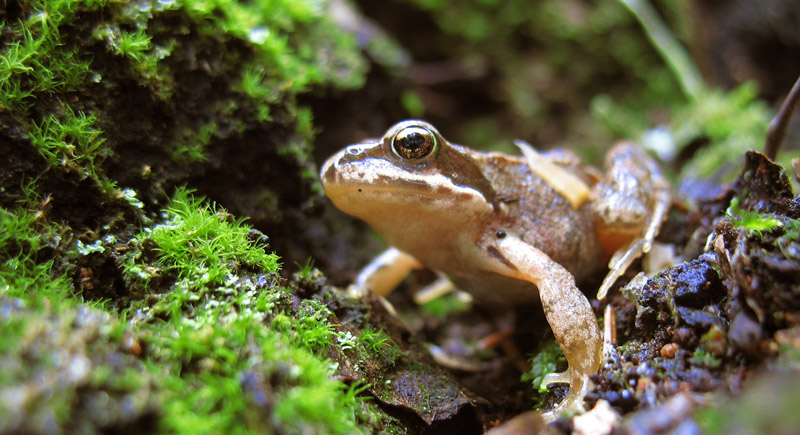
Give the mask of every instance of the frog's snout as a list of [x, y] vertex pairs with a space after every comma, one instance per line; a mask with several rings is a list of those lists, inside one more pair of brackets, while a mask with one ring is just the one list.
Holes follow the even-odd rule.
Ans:
[[361, 180], [367, 176], [369, 172], [363, 163], [381, 151], [379, 143], [363, 143], [359, 144], [350, 145], [336, 153], [327, 160], [322, 167], [320, 173], [320, 178], [326, 192], [331, 185]]
[[323, 165], [320, 171], [320, 179], [323, 185], [323, 189], [325, 189], [338, 178], [339, 172], [337, 168], [337, 163], [341, 158], [345, 151], [341, 151], [328, 158]]

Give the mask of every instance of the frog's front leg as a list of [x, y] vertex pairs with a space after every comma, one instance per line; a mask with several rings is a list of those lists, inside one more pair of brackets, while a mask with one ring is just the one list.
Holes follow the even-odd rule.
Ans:
[[629, 142], [622, 142], [611, 149], [606, 157], [606, 174], [602, 181], [595, 185], [591, 194], [592, 209], [598, 238], [606, 254], [606, 258], [610, 257], [609, 272], [598, 291], [597, 298], [602, 300], [618, 277], [622, 275], [630, 264], [642, 255], [648, 252], [665, 218], [671, 198], [669, 184], [660, 171], [656, 162], [639, 147]]
[[[360, 271], [355, 282], [348, 290], [349, 294], [354, 297], [361, 297], [368, 293], [372, 293], [381, 296], [386, 296], [399, 286], [402, 281], [406, 278], [413, 269], [419, 269], [425, 267], [412, 256], [392, 247], [388, 249], [375, 258]], [[413, 299], [419, 305], [456, 290], [454, 285], [443, 273], [437, 272], [438, 276], [435, 281], [427, 285], [414, 294]], [[459, 295], [469, 297], [466, 293], [459, 292]]]
[[374, 293], [380, 296], [384, 296], [390, 293], [407, 277], [411, 270], [423, 267], [414, 257], [395, 248], [389, 248], [374, 259], [362, 269], [357, 278], [355, 283], [354, 296], [361, 296], [369, 292]]
[[566, 411], [583, 411], [583, 398], [591, 386], [590, 375], [598, 371], [602, 356], [602, 340], [595, 316], [587, 299], [577, 287], [572, 274], [541, 251], [512, 234], [501, 236], [489, 246], [495, 250], [506, 264], [505, 274], [517, 279], [530, 282], [537, 287], [546, 318], [569, 364], [568, 370], [564, 373], [549, 375], [546, 379], [547, 383], [562, 382], [569, 382], [569, 392], [565, 400], [553, 410], [545, 414], [545, 418], [552, 419]]

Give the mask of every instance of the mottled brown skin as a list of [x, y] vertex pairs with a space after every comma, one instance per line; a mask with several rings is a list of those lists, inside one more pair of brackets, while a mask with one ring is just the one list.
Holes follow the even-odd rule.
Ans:
[[[493, 235], [500, 229], [515, 234], [523, 241], [539, 249], [570, 272], [578, 282], [604, 267], [597, 259], [601, 256], [601, 248], [595, 235], [594, 220], [589, 202], [577, 210], [573, 209], [570, 203], [552, 187], [529, 169], [525, 159], [496, 153], [482, 154], [473, 152], [473, 157], [478, 165], [485, 168], [483, 174], [495, 192], [501, 206], [496, 208], [483, 233]], [[588, 182], [591, 178], [587, 173], [578, 167], [564, 167]], [[526, 302], [513, 300], [507, 294], [502, 302], [507, 303]]]
[[[570, 383], [569, 395], [550, 417], [566, 410], [581, 410], [583, 397], [590, 385], [588, 376], [596, 372], [600, 364], [602, 343], [597, 322], [586, 297], [578, 289], [574, 280], [583, 278], [603, 267], [608, 258], [598, 237], [597, 226], [607, 231], [618, 223], [607, 221], [626, 216], [614, 208], [616, 197], [608, 191], [615, 183], [613, 179], [598, 184], [596, 175], [579, 164], [574, 156], [565, 152], [547, 157], [549, 161], [575, 177], [573, 181], [585, 189], [597, 185], [591, 200], [576, 207], [562, 193], [569, 185], [553, 186], [530, 169], [529, 159], [496, 153], [482, 153], [447, 142], [431, 125], [421, 121], [404, 121], [391, 128], [380, 141], [350, 146], [330, 158], [323, 167], [321, 177], [326, 193], [338, 208], [367, 222], [399, 252], [385, 258], [404, 258], [405, 267], [416, 262], [447, 275], [456, 286], [472, 294], [476, 303], [498, 305], [540, 300], [546, 317], [569, 363], [568, 373], [552, 375], [551, 381]], [[379, 276], [382, 269], [397, 269], [391, 264], [374, 264], [367, 267], [370, 275]], [[614, 199], [611, 205], [597, 205], [607, 197]], [[620, 239], [625, 243], [634, 237], [623, 234]], [[404, 274], [386, 273], [394, 280]], [[632, 222], [623, 222], [627, 229]], [[614, 173], [624, 175], [624, 169]]]

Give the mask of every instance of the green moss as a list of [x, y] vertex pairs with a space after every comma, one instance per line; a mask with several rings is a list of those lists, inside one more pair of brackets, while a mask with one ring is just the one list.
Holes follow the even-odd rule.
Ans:
[[[172, 137], [173, 143], [162, 143], [179, 165], [206, 160], [206, 148], [223, 120], [227, 131], [242, 131], [248, 122], [269, 123], [276, 108], [292, 115], [280, 123], [292, 123], [292, 116], [298, 115], [296, 127], [303, 144], [289, 147], [302, 149], [297, 158], [308, 158], [310, 112], [298, 109], [295, 95], [325, 82], [337, 87], [353, 88], [363, 84], [366, 65], [353, 36], [342, 31], [328, 16], [324, 3], [313, 1], [223, 1], [127, 2], [40, 0], [24, 2], [22, 19], [0, 23], [0, 111], [26, 116], [34, 105], [40, 106], [31, 117], [19, 116], [19, 122], [52, 163], [59, 159], [80, 165], [85, 174], [98, 174], [94, 152], [110, 154], [97, 139], [104, 134], [95, 124], [108, 125], [102, 100], [91, 113], [84, 109], [86, 101], [76, 104], [77, 100], [91, 99], [94, 86], [101, 83], [107, 88], [134, 80], [162, 101], [169, 102], [181, 89], [187, 61], [194, 75], [199, 61], [203, 72], [213, 77], [231, 77], [204, 108], [204, 113], [176, 126], [178, 133]], [[108, 70], [109, 59], [96, 56], [98, 45], [114, 57], [123, 59], [130, 68]], [[84, 142], [72, 143], [63, 133], [64, 128], [72, 128]], [[192, 35], [194, 45], [185, 48], [186, 35], [198, 31], [202, 36]], [[88, 147], [73, 158], [71, 147]], [[241, 108], [242, 96], [250, 103]], [[101, 20], [91, 13], [101, 11]]]
[[153, 394], [154, 382], [137, 357], [125, 351], [120, 341], [129, 328], [105, 312], [68, 301], [60, 302], [54, 298], [49, 302], [34, 306], [28, 300], [0, 296], [0, 352], [0, 389], [3, 393], [0, 408], [0, 431], [7, 433], [76, 432], [96, 432], [110, 424], [124, 422], [131, 426], [155, 412], [156, 404]]
[[211, 36], [219, 35], [220, 31], [251, 43], [256, 55], [241, 69], [241, 79], [233, 87], [248, 96], [256, 109], [257, 119], [263, 122], [271, 120], [270, 107], [290, 95], [308, 90], [310, 86], [328, 81], [337, 87], [350, 88], [358, 87], [363, 83], [366, 64], [358, 52], [354, 37], [338, 30], [338, 26], [325, 16], [325, 3], [314, 1], [278, 0], [263, 0], [244, 3], [227, 0], [218, 2], [190, 1], [180, 2], [191, 16], [203, 24], [202, 31]]
[[[251, 267], [271, 274], [278, 270], [278, 256], [265, 253], [262, 248], [249, 238], [249, 227], [242, 225], [243, 219], [234, 219], [222, 209], [211, 205], [203, 204], [202, 200], [193, 197], [190, 190], [178, 188], [166, 212], [170, 218], [167, 222], [147, 230], [138, 237], [140, 241], [148, 239], [157, 245], [158, 257], [157, 266], [168, 272], [174, 272], [180, 280], [187, 280], [187, 285], [195, 286], [212, 285], [221, 285], [242, 268]], [[128, 262], [126, 266], [126, 273], [139, 275], [140, 271], [134, 262]]]
[[[684, 147], [699, 138], [709, 139], [710, 143], [697, 152], [693, 157], [681, 170], [681, 177], [707, 177], [730, 162], [731, 156], [742, 156], [748, 149], [759, 148], [763, 146], [766, 130], [770, 117], [770, 111], [765, 102], [756, 100], [757, 89], [755, 83], [749, 82], [729, 92], [713, 89], [703, 92], [696, 101], [675, 110], [670, 128], [678, 147]], [[738, 174], [738, 165], [730, 165], [732, 168], [726, 176], [731, 179]]]
[[[175, 279], [166, 294], [154, 296], [156, 301], [134, 301], [130, 310], [145, 313], [154, 321], [141, 324], [142, 339], [153, 350], [147, 362], [149, 369], [163, 378], [165, 417], [160, 423], [163, 431], [212, 433], [263, 430], [301, 431], [311, 428], [316, 432], [337, 433], [359, 432], [356, 415], [362, 413], [355, 386], [348, 387], [332, 379], [336, 366], [322, 356], [337, 337], [348, 338], [335, 332], [329, 309], [315, 300], [302, 300], [292, 309], [288, 291], [271, 283], [279, 281], [277, 257], [264, 251], [264, 247], [241, 221], [232, 219], [225, 211], [191, 196], [191, 191], [179, 188], [165, 211], [164, 222], [144, 231], [137, 236], [137, 244], [145, 251], [129, 254], [125, 263], [126, 275], [134, 287], [167, 277]], [[248, 276], [247, 270], [259, 276]]]
[[41, 222], [42, 215], [38, 212], [31, 212], [23, 208], [10, 211], [0, 208], [0, 280], [0, 294], [8, 296], [28, 298], [39, 301], [47, 297], [57, 302], [70, 295], [72, 286], [65, 278], [53, 273], [53, 260], [43, 254], [44, 250], [60, 243], [59, 227]]
[[166, 418], [161, 423], [163, 430], [172, 432], [213, 433], [270, 428], [292, 431], [310, 427], [322, 432], [343, 433], [357, 430], [353, 411], [356, 401], [338, 382], [331, 379], [331, 366], [307, 350], [288, 341], [286, 337], [264, 326], [263, 313], [256, 310], [237, 313], [221, 308], [205, 311], [197, 316], [155, 328], [149, 338], [157, 352], [150, 361], [151, 370], [164, 372]]
[[772, 244], [777, 247], [786, 258], [793, 259], [800, 262], [800, 219], [790, 219], [784, 227], [785, 233], [776, 239]]
[[105, 40], [109, 49], [115, 54], [123, 57], [127, 57], [136, 62], [140, 62], [144, 59], [146, 54], [152, 47], [152, 38], [148, 35], [140, 28], [133, 32], [120, 31], [116, 26], [108, 24], [96, 27], [93, 34], [96, 39]]
[[731, 201], [729, 206], [725, 212], [733, 221], [734, 227], [739, 227], [760, 235], [764, 232], [767, 232], [782, 226], [782, 222], [777, 218], [769, 214], [759, 213], [742, 209], [739, 205], [739, 198], [734, 197]]
[[402, 350], [394, 343], [392, 339], [387, 336], [383, 330], [379, 330], [377, 331], [370, 327], [368, 327], [361, 330], [358, 339], [358, 343], [366, 348], [366, 350], [372, 354], [389, 354], [391, 359], [395, 359], [402, 354]]
[[15, 110], [27, 112], [37, 94], [46, 94], [70, 92], [87, 79], [90, 71], [90, 63], [77, 47], [64, 47], [60, 32], [62, 24], [73, 19], [78, 10], [96, 10], [105, 5], [104, 1], [34, 0], [24, 4], [29, 13], [24, 19], [15, 22], [1, 23], [0, 28], [13, 38], [6, 41], [0, 52], [0, 110], [8, 111]]
[[171, 153], [174, 160], [178, 162], [184, 162], [188, 164], [207, 160], [206, 148], [212, 140], [214, 134], [218, 128], [218, 123], [212, 120], [196, 128], [186, 128], [182, 133], [182, 137], [178, 140], [174, 149]]
[[535, 408], [541, 407], [545, 398], [544, 393], [551, 391], [541, 384], [547, 374], [558, 372], [557, 371], [559, 364], [563, 365], [566, 361], [562, 351], [556, 340], [553, 340], [548, 343], [535, 355], [530, 359], [531, 370], [520, 377], [523, 382], [531, 382], [535, 393], [533, 399], [535, 404]]
[[308, 348], [313, 350], [320, 351], [331, 345], [338, 334], [334, 334], [334, 325], [328, 322], [328, 318], [332, 315], [326, 306], [313, 300], [302, 300], [300, 306], [299, 311], [294, 317], [291, 324], [282, 323], [284, 333], [293, 337], [295, 341], [301, 343]]
[[689, 360], [694, 364], [706, 367], [713, 369], [721, 367], [722, 361], [701, 347], [696, 349], [692, 356]]
[[63, 166], [69, 169], [81, 172], [84, 178], [94, 174], [96, 161], [109, 155], [112, 151], [107, 147], [103, 146], [105, 139], [101, 136], [102, 132], [95, 127], [96, 117], [80, 112], [76, 113], [69, 106], [65, 106], [61, 116], [53, 115], [46, 116], [40, 123], [32, 123], [29, 133], [31, 142], [38, 152], [53, 166]]

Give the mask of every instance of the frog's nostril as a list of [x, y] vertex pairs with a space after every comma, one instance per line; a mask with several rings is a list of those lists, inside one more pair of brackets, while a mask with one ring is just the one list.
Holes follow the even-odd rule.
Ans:
[[364, 147], [357, 145], [353, 145], [346, 147], [346, 151], [345, 149], [346, 154], [353, 155], [357, 155], [362, 153], [364, 149]]

